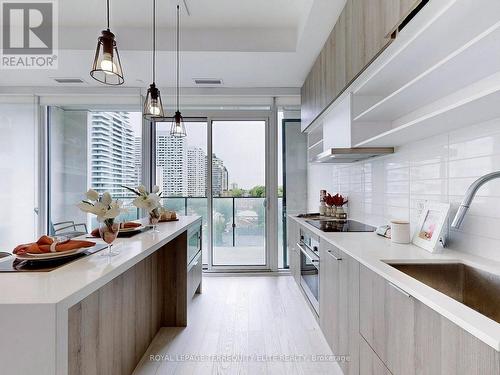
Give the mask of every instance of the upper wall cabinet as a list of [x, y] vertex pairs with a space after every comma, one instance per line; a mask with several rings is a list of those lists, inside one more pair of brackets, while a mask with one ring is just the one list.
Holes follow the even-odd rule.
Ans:
[[318, 116], [363, 70], [391, 41], [391, 35], [401, 22], [420, 1], [416, 0], [347, 0], [346, 5], [308, 76], [301, 90], [302, 104], [302, 123], [304, 128], [310, 125]]
[[349, 89], [353, 97], [353, 110], [351, 127], [358, 130], [352, 140], [353, 147], [392, 147], [426, 138], [461, 127], [490, 120], [500, 116], [500, 10], [500, 0], [482, 0], [478, 2], [467, 0], [443, 0], [429, 2], [379, 59]]

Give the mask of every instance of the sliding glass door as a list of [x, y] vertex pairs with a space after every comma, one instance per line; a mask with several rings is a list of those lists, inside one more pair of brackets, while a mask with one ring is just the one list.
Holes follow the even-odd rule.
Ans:
[[212, 153], [211, 157], [212, 173], [211, 181], [212, 185], [212, 259], [214, 267], [221, 266], [243, 267], [248, 266], [263, 266], [267, 265], [266, 246], [266, 121], [244, 121], [218, 120], [212, 122]]
[[163, 206], [182, 215], [200, 215], [203, 219], [202, 257], [205, 268], [212, 269], [222, 268], [226, 269], [263, 268], [268, 266], [266, 239], [267, 230], [266, 225], [266, 146], [267, 120], [213, 120], [209, 118], [185, 118], [187, 137], [177, 138], [170, 135], [170, 120], [155, 122], [155, 168], [153, 175], [155, 183], [159, 185], [163, 194]]

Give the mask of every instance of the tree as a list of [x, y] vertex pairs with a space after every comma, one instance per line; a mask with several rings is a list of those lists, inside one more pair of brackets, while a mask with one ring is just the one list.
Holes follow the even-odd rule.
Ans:
[[254, 186], [249, 192], [249, 196], [251, 197], [264, 198], [265, 196], [265, 187], [263, 186]]
[[230, 189], [228, 192], [228, 196], [233, 197], [240, 197], [244, 196], [245, 191], [243, 189], [237, 188], [233, 188], [235, 189]]
[[278, 197], [281, 198], [283, 197], [283, 186], [279, 186], [278, 189]]

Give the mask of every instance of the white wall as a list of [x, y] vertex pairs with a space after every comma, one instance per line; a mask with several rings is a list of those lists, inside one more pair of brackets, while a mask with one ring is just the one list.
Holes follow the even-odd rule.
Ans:
[[326, 190], [331, 193], [336, 187], [334, 184], [333, 175], [333, 165], [327, 164], [308, 163], [307, 178], [307, 202], [308, 212], [318, 212], [319, 208], [320, 190]]
[[[393, 155], [348, 165], [324, 165], [322, 170], [317, 166], [311, 167], [307, 184], [310, 188], [309, 209], [316, 212], [319, 188], [324, 187], [333, 193], [338, 192], [348, 195], [350, 217], [374, 225], [386, 224], [392, 218], [409, 219], [414, 230], [420, 209], [426, 201], [448, 202], [452, 203], [451, 218], [455, 214], [457, 207], [469, 185], [479, 176], [500, 169], [500, 119], [479, 124], [403, 146]], [[450, 248], [471, 253], [500, 261], [500, 179], [489, 183], [480, 189], [466, 217], [461, 230], [451, 232]], [[331, 189], [324, 176], [331, 176]]]

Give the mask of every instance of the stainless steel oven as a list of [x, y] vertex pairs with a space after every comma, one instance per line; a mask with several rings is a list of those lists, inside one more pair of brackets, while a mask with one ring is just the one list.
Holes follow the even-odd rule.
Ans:
[[319, 314], [319, 269], [320, 265], [319, 248], [319, 238], [306, 231], [301, 229], [299, 243], [297, 244], [300, 250], [300, 274], [301, 272], [300, 285], [317, 314]]

